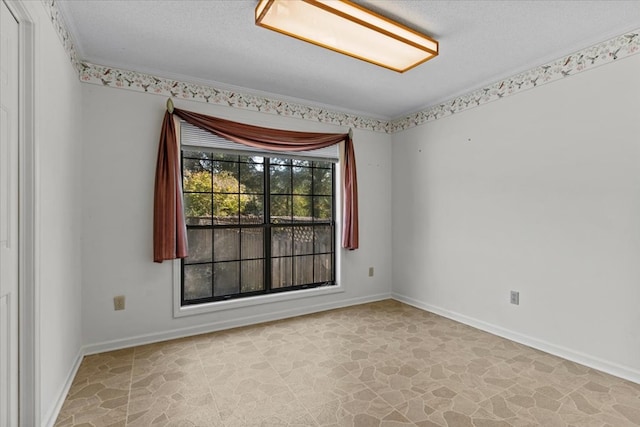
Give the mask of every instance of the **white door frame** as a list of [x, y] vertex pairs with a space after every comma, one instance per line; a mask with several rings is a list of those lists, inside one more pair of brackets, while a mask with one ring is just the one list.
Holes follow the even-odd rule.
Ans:
[[37, 194], [36, 105], [35, 71], [36, 59], [36, 34], [34, 22], [23, 0], [4, 1], [18, 22], [19, 26], [19, 149], [19, 228], [18, 232], [19, 246], [19, 287], [18, 291], [19, 307], [19, 426], [28, 427], [41, 426], [40, 387], [39, 311], [39, 293], [37, 269], [39, 243], [37, 221], [38, 200]]

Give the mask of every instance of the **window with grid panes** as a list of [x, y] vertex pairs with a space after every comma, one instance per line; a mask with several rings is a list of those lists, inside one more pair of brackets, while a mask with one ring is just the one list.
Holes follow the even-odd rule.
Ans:
[[189, 249], [189, 257], [182, 261], [182, 306], [314, 287], [335, 285], [335, 267], [334, 162], [323, 159], [304, 158], [269, 154], [220, 151], [207, 148], [182, 146], [182, 168], [184, 203]]

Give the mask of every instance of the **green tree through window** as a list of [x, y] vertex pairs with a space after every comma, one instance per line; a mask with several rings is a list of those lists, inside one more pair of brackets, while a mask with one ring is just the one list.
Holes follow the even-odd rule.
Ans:
[[[217, 172], [212, 181], [212, 173], [205, 171], [193, 172], [187, 170], [184, 176], [184, 191], [193, 193], [189, 200], [189, 204], [185, 209], [186, 216], [193, 217], [230, 216], [238, 212], [242, 215], [245, 211], [246, 206], [251, 201], [251, 196], [244, 194], [245, 190], [245, 186], [240, 184], [236, 178], [232, 176], [229, 171], [223, 171]], [[213, 203], [211, 203], [210, 193], [213, 193]]]

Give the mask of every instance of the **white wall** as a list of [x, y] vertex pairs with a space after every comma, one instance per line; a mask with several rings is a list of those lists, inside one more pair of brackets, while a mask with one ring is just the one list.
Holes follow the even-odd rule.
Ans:
[[39, 314], [40, 406], [40, 418], [44, 424], [49, 424], [56, 415], [70, 378], [81, 355], [81, 223], [81, 126], [82, 119], [81, 102], [81, 84], [41, 2], [22, 2], [33, 21], [35, 32], [35, 91], [36, 201], [36, 273], [36, 286], [39, 292], [38, 310]]
[[[640, 54], [617, 62], [396, 134], [393, 138], [393, 292], [399, 299], [600, 368], [640, 381], [640, 309], [640, 138]], [[520, 290], [520, 306], [509, 305], [509, 290]]]
[[[357, 130], [353, 130], [359, 175], [361, 240], [360, 250], [342, 253], [342, 282], [347, 290], [342, 293], [179, 318], [173, 318], [172, 262], [152, 263], [152, 236], [154, 175], [159, 134], [166, 98], [155, 95], [83, 84], [83, 128], [84, 142], [83, 159], [86, 169], [83, 181], [83, 334], [88, 353], [138, 342], [227, 327], [240, 324], [388, 297], [390, 293], [391, 263], [391, 202], [391, 148], [389, 135]], [[266, 126], [310, 131], [345, 132], [346, 128], [273, 115], [187, 101], [176, 100], [177, 107], [234, 120]], [[126, 295], [126, 310], [113, 311], [113, 296]], [[368, 266], [375, 266], [375, 277], [368, 278]]]

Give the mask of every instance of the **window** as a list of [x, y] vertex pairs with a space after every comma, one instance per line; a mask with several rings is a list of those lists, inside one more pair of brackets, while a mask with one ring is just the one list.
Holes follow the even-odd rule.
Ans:
[[335, 286], [335, 159], [309, 157], [313, 152], [291, 155], [249, 152], [249, 148], [219, 138], [191, 126], [182, 124], [182, 168], [184, 203], [190, 256], [181, 262], [181, 302], [182, 306], [323, 286]]

